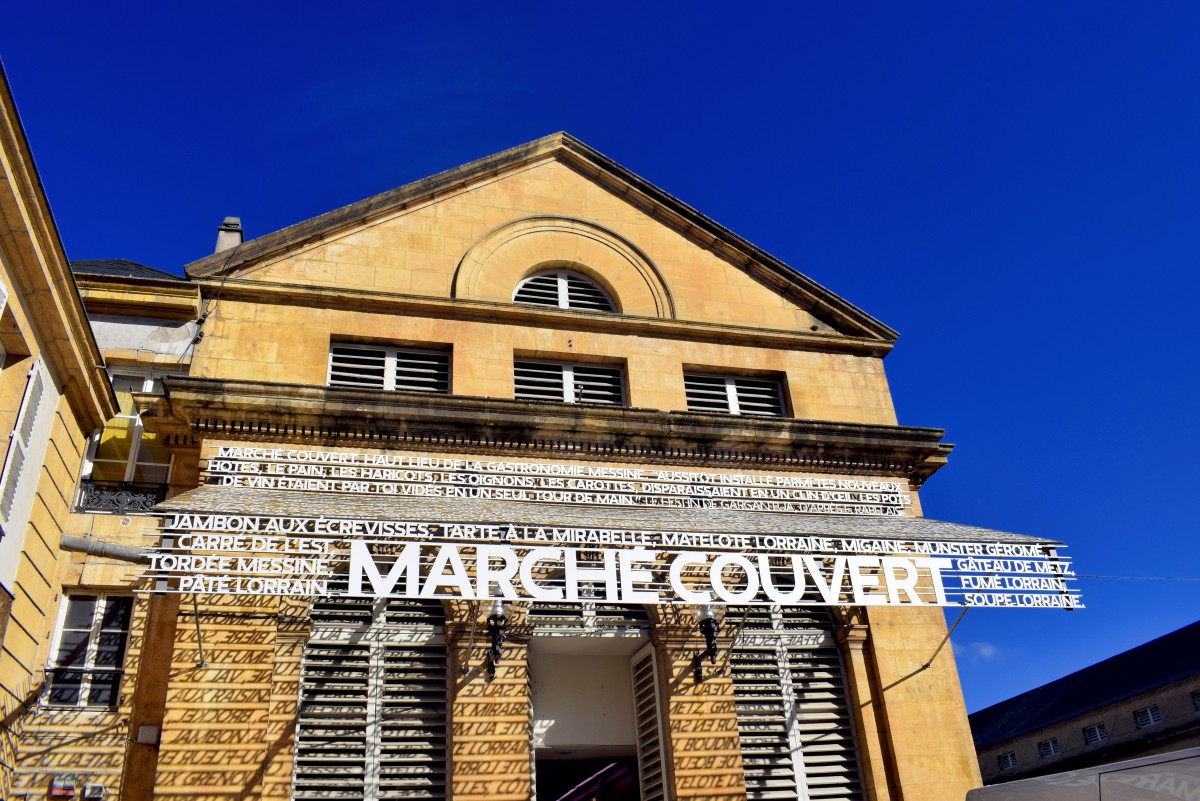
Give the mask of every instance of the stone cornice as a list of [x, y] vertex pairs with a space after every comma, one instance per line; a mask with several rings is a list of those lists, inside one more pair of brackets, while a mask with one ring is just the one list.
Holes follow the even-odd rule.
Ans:
[[892, 349], [893, 343], [877, 339], [696, 322], [574, 310], [564, 310], [478, 300], [455, 299], [336, 287], [320, 287], [304, 284], [233, 279], [224, 282], [202, 279], [197, 281], [206, 297], [219, 295], [224, 300], [311, 306], [327, 309], [397, 313], [446, 319], [472, 320], [580, 331], [591, 331], [763, 347], [850, 353], [882, 357]]
[[334, 388], [262, 382], [167, 376], [164, 396], [136, 395], [146, 429], [166, 435], [172, 443], [191, 444], [193, 438], [454, 452], [485, 452], [515, 456], [821, 472], [903, 477], [918, 485], [944, 464], [952, 446], [942, 443], [939, 429], [788, 419], [736, 417], [727, 415], [534, 402], [504, 399]]
[[0, 171], [6, 178], [0, 182], [0, 243], [15, 285], [10, 287], [10, 303], [19, 304], [26, 314], [40, 353], [63, 388], [63, 392], [80, 427], [91, 432], [117, 412], [115, 396], [101, 367], [102, 359], [91, 330], [5, 77], [0, 71]]
[[194, 320], [199, 317], [201, 297], [199, 288], [193, 282], [149, 279], [140, 277], [88, 275], [76, 275], [76, 280], [85, 306], [90, 313], [186, 320]]

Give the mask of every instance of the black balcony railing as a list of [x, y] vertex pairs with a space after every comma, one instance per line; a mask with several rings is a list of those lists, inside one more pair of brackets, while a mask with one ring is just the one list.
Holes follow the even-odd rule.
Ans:
[[146, 513], [155, 505], [166, 498], [168, 484], [153, 484], [126, 482], [95, 481], [85, 479], [82, 484], [78, 511], [92, 513], [110, 513], [115, 514]]

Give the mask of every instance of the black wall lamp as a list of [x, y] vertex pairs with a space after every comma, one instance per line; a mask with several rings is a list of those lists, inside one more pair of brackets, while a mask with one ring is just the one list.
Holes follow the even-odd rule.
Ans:
[[694, 653], [692, 663], [694, 682], [699, 683], [704, 682], [703, 667], [703, 658], [707, 656], [711, 665], [715, 666], [718, 653], [717, 638], [721, 623], [718, 621], [711, 605], [706, 604], [702, 606], [698, 614], [698, 627], [705, 641], [705, 651]]
[[490, 643], [486, 664], [486, 675], [489, 682], [494, 679], [497, 665], [502, 657], [503, 647], [508, 621], [504, 605], [502, 600], [497, 599], [494, 603], [486, 622]]

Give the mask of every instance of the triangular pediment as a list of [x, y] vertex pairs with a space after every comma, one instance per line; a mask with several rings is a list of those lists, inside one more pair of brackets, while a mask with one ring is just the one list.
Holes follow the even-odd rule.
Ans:
[[[569, 135], [557, 133], [330, 212], [188, 264], [184, 271], [193, 279], [240, 278], [491, 300], [486, 285], [472, 296], [471, 273], [503, 243], [510, 245], [518, 232], [539, 234], [543, 250], [561, 255], [563, 262], [588, 261], [579, 252], [604, 247], [605, 258], [628, 262], [645, 277], [649, 294], [629, 313], [669, 317], [692, 321], [821, 333], [890, 345], [898, 336], [895, 331], [821, 285]], [[527, 250], [531, 238], [519, 242]]]

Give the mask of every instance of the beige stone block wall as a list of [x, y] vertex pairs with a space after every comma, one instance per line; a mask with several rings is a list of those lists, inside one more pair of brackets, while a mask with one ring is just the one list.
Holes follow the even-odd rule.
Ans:
[[[806, 331], [815, 325], [828, 332], [828, 326], [686, 235], [666, 225], [561, 162], [551, 158], [374, 221], [363, 228], [337, 234], [254, 269], [251, 274], [257, 280], [403, 292], [449, 298], [455, 272], [471, 247], [498, 227], [534, 215], [552, 215], [584, 219], [620, 236], [645, 254], [658, 269], [674, 301], [677, 319]], [[587, 268], [587, 258], [597, 258], [586, 243], [564, 237], [526, 254], [529, 269], [541, 263], [578, 263]], [[479, 299], [510, 301], [514, 286], [483, 283], [477, 289]], [[646, 309], [641, 299], [630, 298], [630, 303], [617, 299], [634, 314]]]
[[217, 316], [193, 354], [192, 376], [319, 385], [327, 382], [329, 346], [331, 342], [365, 342], [422, 347], [452, 347], [452, 394], [460, 395], [513, 398], [513, 357], [574, 361], [598, 361], [625, 365], [631, 407], [686, 411], [683, 377], [685, 369], [784, 376], [792, 413], [795, 418], [883, 424], [897, 423], [881, 359], [877, 357], [737, 345], [677, 338], [657, 338], [617, 332], [568, 330], [486, 321], [440, 319], [384, 313], [284, 305], [261, 306], [239, 301], [221, 300]]
[[[299, 664], [294, 641], [282, 645], [278, 640], [279, 598], [203, 596], [200, 600], [200, 628], [206, 665], [201, 665], [200, 648], [190, 596], [182, 600], [172, 662], [154, 792], [155, 799], [232, 799], [259, 798], [268, 782], [278, 797], [278, 770], [267, 771], [273, 754], [291, 748], [291, 728], [278, 724], [296, 698], [281, 698], [286, 690], [298, 690], [293, 674]], [[288, 677], [282, 686], [274, 684], [281, 675]]]
[[[451, 638], [451, 680], [449, 762], [450, 795], [457, 801], [526, 801], [530, 797], [533, 761], [530, 737], [531, 709], [527, 646], [511, 640], [505, 643], [504, 655], [491, 682], [483, 681], [479, 666], [483, 651], [478, 641], [472, 643], [467, 628], [460, 628]], [[462, 671], [472, 644], [475, 658], [468, 671]]]
[[[57, 613], [59, 595], [55, 580], [59, 543], [74, 494], [76, 479], [83, 454], [84, 437], [69, 410], [66, 400], [61, 399], [56, 409], [50, 439], [41, 464], [30, 459], [24, 469], [39, 471], [39, 476], [12, 592], [14, 597], [0, 655], [0, 716], [18, 736], [23, 726], [21, 710], [34, 707], [42, 682], [42, 668]], [[0, 764], [3, 784], [12, 781], [12, 770], [18, 767], [14, 737], [0, 732]], [[22, 393], [25, 374], [21, 372]]]
[[892, 773], [905, 801], [939, 801], [962, 798], [969, 789], [980, 786], [980, 781], [952, 649], [946, 644], [928, 669], [922, 669], [946, 636], [946, 627], [942, 608], [892, 607], [871, 607], [866, 610], [870, 629], [870, 647], [877, 673], [879, 713], [887, 740], [887, 751], [893, 759]]
[[712, 666], [705, 662], [705, 681], [696, 684], [693, 675], [692, 656], [704, 647], [703, 639], [698, 635], [695, 625], [676, 609], [663, 609], [675, 622], [668, 622], [657, 629], [661, 701], [663, 710], [665, 747], [664, 759], [668, 767], [672, 798], [710, 801], [745, 798], [746, 790], [732, 679], [729, 670], [715, 676]]

